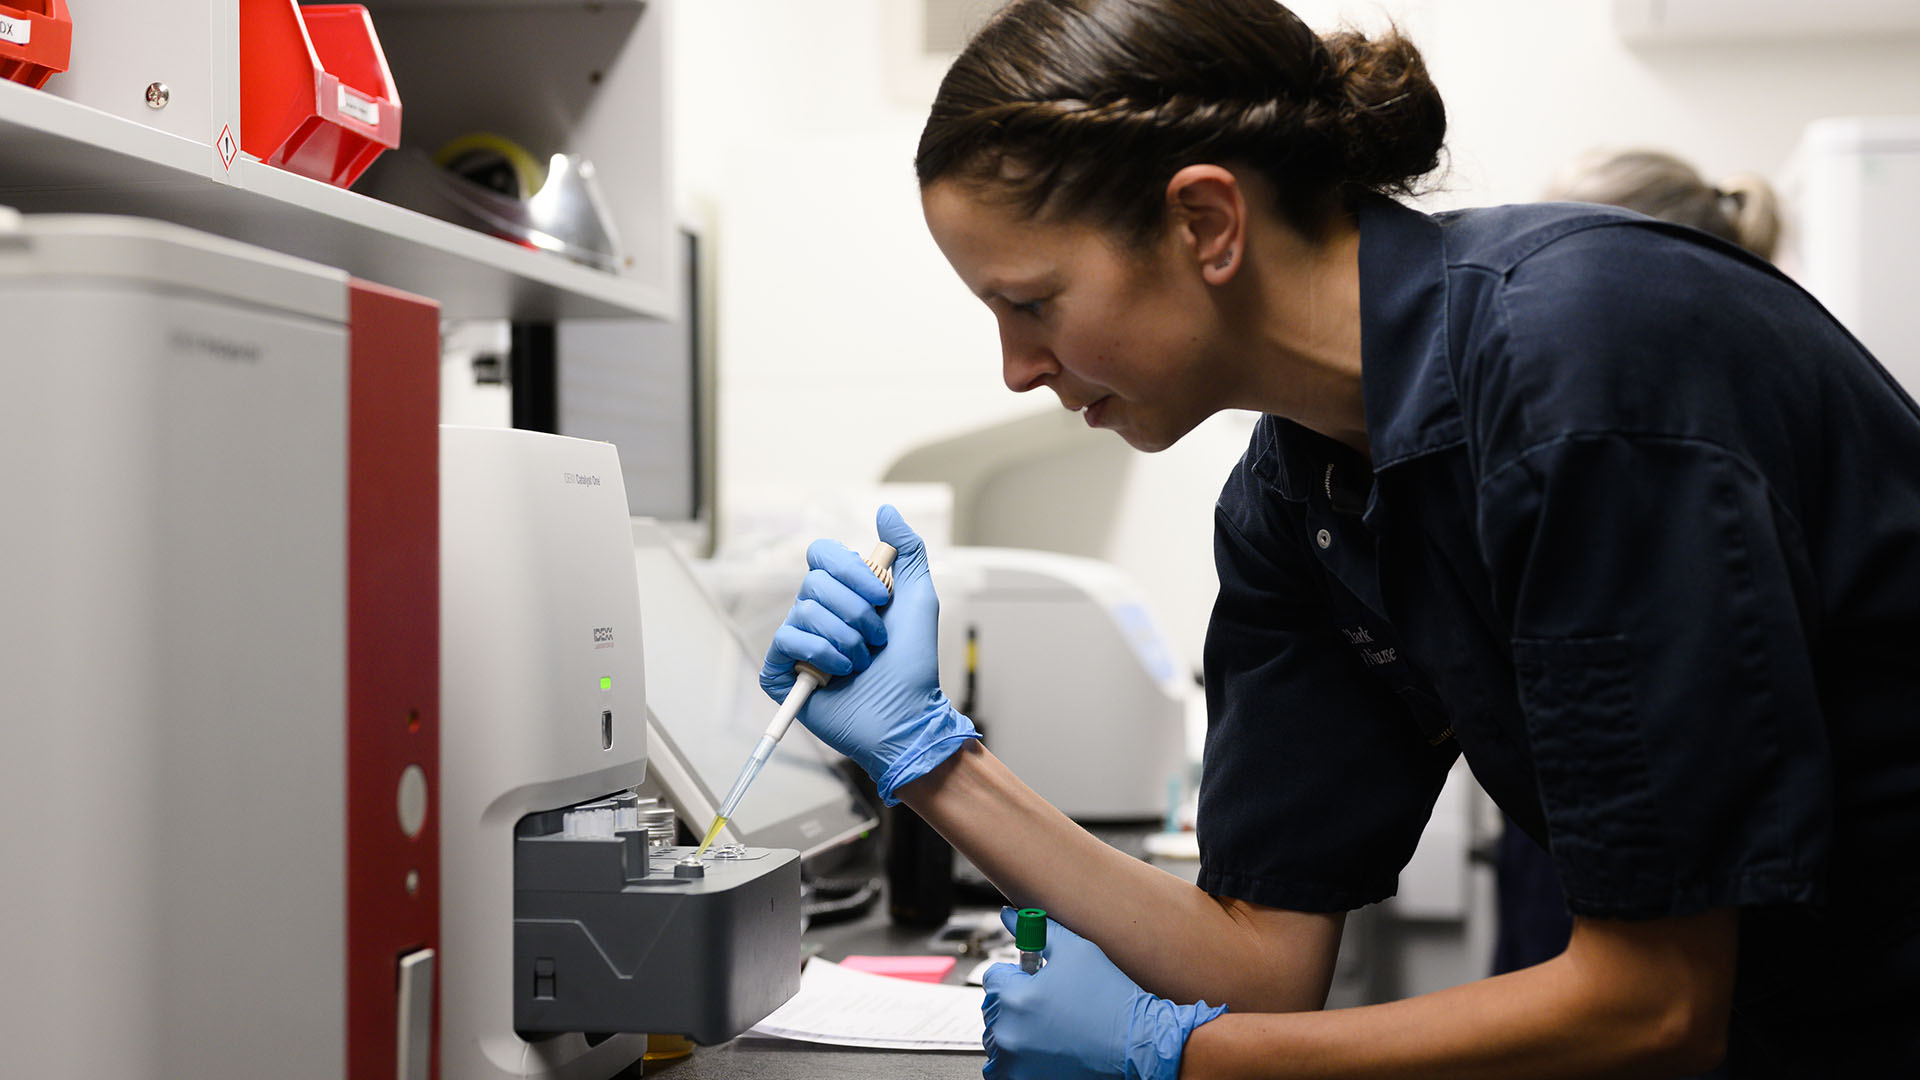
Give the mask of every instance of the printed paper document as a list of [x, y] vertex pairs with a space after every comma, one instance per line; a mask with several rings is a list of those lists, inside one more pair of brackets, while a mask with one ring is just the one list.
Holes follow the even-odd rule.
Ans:
[[923, 983], [851, 970], [817, 958], [806, 966], [797, 995], [754, 1027], [747, 1034], [840, 1045], [884, 1048], [983, 1052], [982, 990], [972, 987]]

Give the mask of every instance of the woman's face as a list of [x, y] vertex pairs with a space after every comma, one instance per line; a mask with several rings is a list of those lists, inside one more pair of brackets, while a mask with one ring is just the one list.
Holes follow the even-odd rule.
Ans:
[[1196, 267], [1173, 238], [1141, 252], [1122, 251], [1107, 234], [1092, 227], [1021, 220], [1014, 209], [959, 183], [941, 180], [923, 190], [923, 209], [932, 236], [965, 285], [986, 302], [999, 324], [1004, 382], [1017, 393], [1047, 386], [1067, 409], [1081, 412], [1089, 426], [1112, 429], [1135, 448], [1152, 453], [1171, 445], [1218, 408], [1226, 388], [1210, 377], [1205, 348], [1212, 335], [1213, 308]]

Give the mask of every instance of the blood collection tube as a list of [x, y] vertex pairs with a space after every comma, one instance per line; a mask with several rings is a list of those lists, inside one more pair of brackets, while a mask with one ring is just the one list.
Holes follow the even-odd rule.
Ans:
[[1042, 951], [1046, 944], [1047, 917], [1045, 910], [1030, 908], [1020, 910], [1016, 918], [1015, 943], [1020, 955], [1020, 971], [1029, 974], [1037, 973], [1043, 965]]

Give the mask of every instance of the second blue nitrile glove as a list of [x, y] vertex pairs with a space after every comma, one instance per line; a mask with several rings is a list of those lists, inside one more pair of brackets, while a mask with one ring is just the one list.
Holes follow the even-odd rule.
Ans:
[[[1182, 1005], [1148, 994], [1118, 969], [1096, 945], [1049, 919], [1044, 968], [1030, 976], [1011, 964], [997, 964], [986, 973], [982, 1008], [985, 1022], [986, 1080], [1107, 1080], [1176, 1080], [1186, 1041], [1196, 1028], [1226, 1012], [1226, 1006]], [[1005, 908], [1001, 917], [1010, 932], [1015, 930], [1015, 909]]]
[[892, 598], [856, 552], [834, 541], [818, 540], [807, 550], [810, 570], [783, 625], [776, 631], [762, 667], [761, 686], [777, 701], [783, 700], [794, 683], [793, 663], [805, 660], [833, 678], [808, 699], [797, 718], [819, 738], [860, 765], [873, 779], [885, 803], [896, 805], [896, 789], [930, 772], [968, 740], [980, 737], [969, 719], [954, 708], [939, 687], [937, 648], [939, 603], [930, 578], [924, 543], [892, 506], [882, 506], [875, 521], [879, 539], [896, 548]]

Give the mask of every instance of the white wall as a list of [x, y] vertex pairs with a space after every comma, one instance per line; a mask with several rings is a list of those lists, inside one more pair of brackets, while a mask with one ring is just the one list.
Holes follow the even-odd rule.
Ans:
[[[1054, 404], [1050, 395], [1015, 397], [1001, 386], [993, 321], [952, 275], [923, 230], [910, 163], [931, 85], [898, 91], [900, 60], [882, 52], [911, 0], [684, 0], [678, 7], [676, 119], [682, 190], [715, 209], [720, 409], [719, 480], [722, 510], [770, 491], [784, 494], [874, 482], [892, 459], [916, 443]], [[1920, 42], [1914, 38], [1625, 47], [1612, 30], [1609, 0], [1414, 0], [1358, 5], [1321, 0], [1294, 5], [1310, 24], [1325, 31], [1345, 16], [1370, 29], [1390, 15], [1421, 44], [1450, 110], [1452, 167], [1443, 189], [1424, 201], [1431, 208], [1531, 199], [1564, 161], [1593, 146], [1655, 145], [1681, 152], [1713, 176], [1738, 171], [1779, 172], [1807, 121], [1836, 114], [1920, 114]], [[1227, 417], [1163, 456], [1140, 459], [1110, 557], [1132, 571], [1156, 602], [1175, 641], [1196, 661], [1214, 581], [1206, 541], [1211, 501], [1244, 440], [1245, 420]]]

